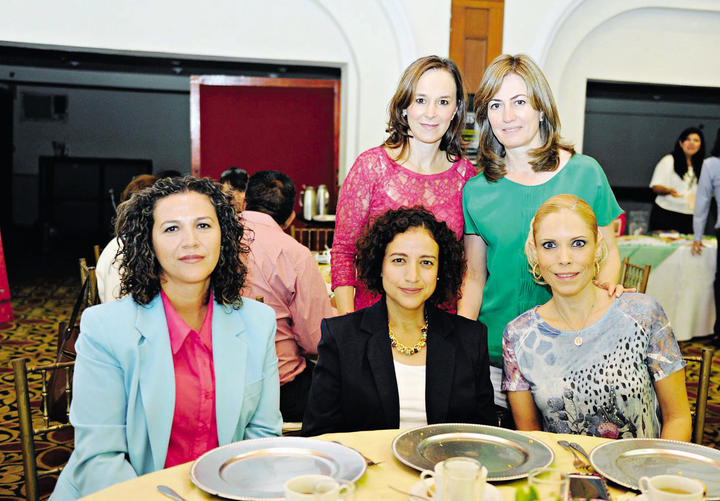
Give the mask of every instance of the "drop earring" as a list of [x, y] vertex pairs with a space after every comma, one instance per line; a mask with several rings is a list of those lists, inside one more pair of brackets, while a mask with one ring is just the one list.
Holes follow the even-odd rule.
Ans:
[[403, 110], [401, 114], [403, 118], [407, 119], [407, 110]]

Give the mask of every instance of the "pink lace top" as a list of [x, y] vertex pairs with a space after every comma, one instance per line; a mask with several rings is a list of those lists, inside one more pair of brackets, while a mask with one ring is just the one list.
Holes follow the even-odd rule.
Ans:
[[362, 153], [354, 163], [339, 192], [335, 232], [332, 251], [332, 289], [341, 286], [355, 286], [355, 309], [365, 308], [379, 299], [367, 291], [356, 279], [353, 261], [355, 243], [366, 223], [390, 209], [422, 205], [434, 214], [437, 219], [445, 222], [461, 239], [463, 232], [462, 189], [467, 180], [476, 174], [474, 166], [466, 159], [457, 160], [448, 170], [441, 173], [425, 175], [414, 172], [392, 161], [383, 147], [376, 147]]

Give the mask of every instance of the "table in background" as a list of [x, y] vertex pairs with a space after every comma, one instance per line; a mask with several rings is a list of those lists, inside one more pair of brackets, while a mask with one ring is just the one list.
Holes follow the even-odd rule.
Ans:
[[629, 257], [631, 263], [643, 266], [649, 263], [652, 267], [647, 286], [646, 293], [656, 299], [662, 306], [671, 322], [676, 338], [681, 341], [713, 333], [715, 314], [713, 282], [716, 264], [717, 244], [714, 238], [703, 239], [704, 247], [701, 256], [692, 256], [690, 251], [692, 241], [687, 239], [669, 240], [657, 237], [645, 236], [628, 236], [617, 238], [621, 259]]
[[[334, 440], [358, 450], [379, 464], [369, 467], [366, 473], [357, 483], [356, 501], [407, 501], [409, 497], [391, 489], [389, 485], [408, 491], [419, 479], [419, 472], [405, 466], [394, 458], [391, 448], [393, 440], [402, 430], [384, 430], [328, 434], [317, 437], [323, 440]], [[189, 476], [191, 462], [186, 464], [148, 474], [138, 478], [115, 485], [82, 499], [89, 501], [124, 501], [130, 499], [154, 500], [161, 501], [168, 499], [156, 490], [157, 485], [169, 485], [188, 501], [215, 500], [219, 498], [208, 494], [193, 485]], [[564, 439], [579, 442], [588, 452], [597, 446], [609, 440], [602, 438], [540, 432], [529, 432], [528, 434], [547, 444], [555, 452], [555, 460], [552, 466], [567, 472], [575, 471], [571, 454], [557, 445], [557, 440]], [[502, 493], [504, 501], [514, 501], [515, 487], [527, 485], [527, 481], [525, 479], [511, 482], [493, 483]], [[635, 494], [627, 496], [625, 488], [617, 488], [611, 485], [610, 490], [614, 501], [620, 501]]]

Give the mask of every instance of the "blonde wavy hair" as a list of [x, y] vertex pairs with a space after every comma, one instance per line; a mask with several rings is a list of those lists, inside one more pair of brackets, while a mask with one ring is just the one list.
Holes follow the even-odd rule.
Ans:
[[535, 238], [535, 233], [539, 225], [548, 215], [567, 210], [579, 216], [595, 236], [595, 243], [596, 247], [594, 265], [596, 278], [608, 254], [608, 246], [599, 229], [594, 211], [583, 199], [571, 194], [561, 194], [552, 197], [545, 201], [539, 208], [530, 223], [529, 233], [525, 244], [524, 251], [529, 264], [529, 270], [535, 282], [541, 285], [547, 285], [539, 271]]

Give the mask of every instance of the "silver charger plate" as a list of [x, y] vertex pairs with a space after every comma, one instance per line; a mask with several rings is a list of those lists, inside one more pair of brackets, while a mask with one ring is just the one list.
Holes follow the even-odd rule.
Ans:
[[236, 442], [211, 450], [198, 458], [191, 467], [190, 476], [193, 483], [199, 488], [208, 493], [230, 499], [254, 501], [282, 501], [284, 497], [284, 484], [293, 477], [309, 474], [318, 474], [327, 475], [353, 483], [363, 476], [367, 466], [365, 460], [357, 451], [333, 442], [300, 437], [272, 437]]
[[707, 500], [720, 500], [720, 451], [707, 447], [691, 443], [660, 439], [623, 439], [602, 444], [594, 448], [590, 454], [590, 462], [597, 471], [611, 481], [628, 488], [638, 490], [640, 477], [664, 474], [679, 475], [700, 480], [707, 486]]
[[488, 469], [487, 481], [501, 481], [525, 478], [532, 469], [550, 465], [554, 460], [554, 452], [547, 445], [533, 437], [519, 432], [497, 427], [473, 424], [435, 424], [409, 430], [396, 437], [392, 446], [395, 457], [404, 464], [418, 470], [432, 470], [437, 463], [451, 457], [462, 456], [475, 458]]

